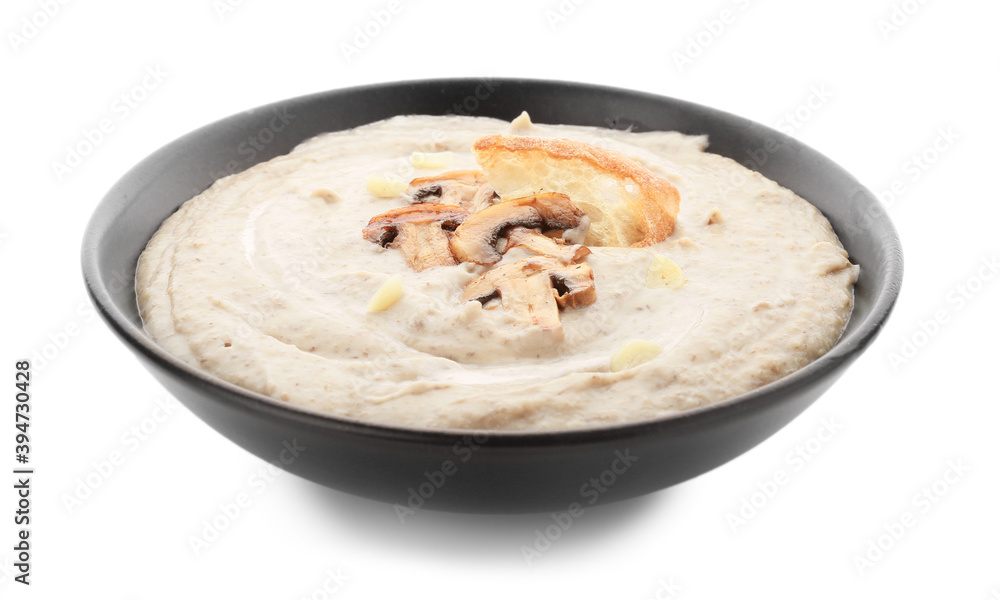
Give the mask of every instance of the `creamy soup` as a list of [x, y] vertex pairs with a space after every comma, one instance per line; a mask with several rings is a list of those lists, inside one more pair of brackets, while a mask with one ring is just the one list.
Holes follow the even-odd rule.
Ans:
[[[521, 430], [585, 427], [664, 416], [729, 398], [785, 376], [827, 352], [841, 336], [853, 309], [853, 286], [858, 273], [823, 214], [796, 194], [729, 159], [705, 151], [709, 139], [670, 132], [636, 133], [584, 127], [532, 124], [525, 115], [512, 123], [487, 118], [401, 116], [349, 130], [316, 136], [287, 154], [220, 180], [165, 221], [139, 259], [136, 287], [144, 327], [159, 344], [186, 362], [230, 382], [289, 403], [342, 416], [405, 426]], [[366, 240], [362, 233], [374, 216], [411, 204], [413, 194], [371, 189], [372, 182], [407, 182], [451, 170], [479, 169], [471, 149], [478, 138], [497, 133], [577, 140], [624, 155], [673, 184], [680, 193], [680, 210], [670, 237], [647, 247], [591, 247], [583, 260], [592, 271], [596, 301], [559, 311], [560, 333], [526, 324], [499, 303], [464, 299], [465, 287], [488, 271], [532, 256], [531, 250], [514, 246], [494, 266], [465, 262], [415, 270], [401, 251]], [[398, 300], [383, 310], [369, 311], [372, 298], [394, 277], [399, 284]], [[671, 285], [651, 285], [651, 274], [665, 263], [675, 270]], [[613, 369], [614, 360], [630, 342], [642, 358]]]

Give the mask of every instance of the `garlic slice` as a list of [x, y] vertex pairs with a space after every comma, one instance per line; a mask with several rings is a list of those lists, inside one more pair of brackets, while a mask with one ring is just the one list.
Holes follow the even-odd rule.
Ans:
[[371, 193], [381, 198], [392, 198], [400, 195], [407, 190], [408, 184], [403, 181], [389, 178], [375, 177], [370, 177], [367, 182], [367, 190]]
[[372, 297], [367, 306], [367, 313], [383, 312], [395, 304], [402, 297], [402, 276], [398, 274], [389, 277]]
[[645, 340], [637, 339], [633, 339], [628, 342], [612, 355], [610, 362], [610, 371], [617, 372], [636, 367], [649, 361], [655, 358], [663, 351], [663, 347], [656, 343]]
[[648, 288], [664, 288], [679, 289], [684, 285], [686, 281], [679, 266], [670, 259], [662, 255], [656, 255], [651, 262], [647, 271], [647, 279], [646, 284]]

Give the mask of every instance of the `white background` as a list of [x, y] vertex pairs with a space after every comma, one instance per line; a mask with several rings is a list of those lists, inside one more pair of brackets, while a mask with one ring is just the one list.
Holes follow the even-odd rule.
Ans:
[[[400, 0], [401, 10], [349, 61], [343, 48], [388, 0], [329, 3], [294, 1], [69, 2], [46, 20], [37, 0], [6, 0], [2, 12], [3, 189], [0, 246], [3, 329], [0, 373], [12, 381], [14, 360], [39, 352], [33, 387], [33, 586], [13, 583], [14, 499], [10, 474], [0, 475], [0, 598], [391, 598], [453, 597], [664, 598], [807, 597], [1000, 599], [1000, 407], [996, 390], [999, 277], [979, 277], [981, 264], [998, 257], [998, 52], [996, 2], [727, 0], [708, 2], [516, 1], [486, 3]], [[263, 464], [179, 407], [156, 411], [168, 396], [97, 318], [85, 299], [78, 261], [84, 223], [108, 187], [139, 159], [189, 130], [250, 107], [306, 93], [373, 82], [440, 76], [517, 76], [585, 81], [638, 89], [703, 103], [784, 129], [839, 162], [882, 197], [905, 242], [906, 273], [903, 295], [883, 335], [831, 391], [783, 431], [730, 464], [675, 488], [622, 504], [591, 509], [530, 566], [520, 552], [551, 519], [548, 515], [482, 517], [420, 512], [401, 526], [390, 506], [333, 492], [284, 473], [265, 486], [252, 479]], [[188, 540], [241, 492], [252, 501], [209, 548], [196, 557]], [[52, 164], [106, 117], [114, 127], [76, 169], [59, 180]], [[789, 479], [745, 523], [734, 528], [731, 518], [780, 469]], [[0, 412], [0, 463], [13, 466], [13, 381], [0, 388], [9, 408]], [[861, 568], [857, 559], [907, 512], [913, 517], [898, 541], [882, 537], [883, 553]], [[71, 510], [64, 501], [88, 478], [101, 484]], [[94, 473], [116, 451], [125, 461], [104, 477]], [[143, 97], [126, 115], [115, 103], [124, 92]], [[824, 443], [812, 438], [830, 418], [839, 426]], [[163, 71], [162, 80], [138, 92], [148, 68]], [[788, 457], [799, 446], [810, 448], [805, 466]], [[138, 444], [128, 431], [144, 425], [151, 434]], [[927, 154], [923, 169], [912, 159]]]

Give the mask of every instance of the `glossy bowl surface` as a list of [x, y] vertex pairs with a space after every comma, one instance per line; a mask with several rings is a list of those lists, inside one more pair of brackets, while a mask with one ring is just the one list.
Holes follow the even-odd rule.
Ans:
[[[790, 137], [744, 118], [688, 102], [634, 91], [567, 82], [511, 79], [449, 79], [410, 81], [336, 90], [287, 100], [234, 115], [183, 136], [146, 158], [121, 178], [98, 206], [85, 232], [82, 260], [87, 291], [105, 322], [170, 392], [216, 430], [251, 452], [305, 478], [343, 491], [407, 507], [476, 512], [522, 512], [565, 509], [574, 502], [585, 505], [621, 500], [665, 488], [712, 469], [744, 453], [780, 429], [818, 398], [870, 344], [884, 325], [897, 298], [902, 280], [901, 244], [892, 224], [874, 195], [831, 160]], [[826, 215], [861, 272], [856, 288], [856, 309], [844, 336], [828, 354], [783, 379], [723, 402], [666, 418], [591, 429], [521, 433], [433, 430], [386, 426], [311, 412], [238, 387], [192, 367], [166, 353], [142, 330], [133, 285], [137, 257], [163, 220], [216, 179], [288, 152], [301, 141], [320, 133], [349, 128], [401, 114], [470, 114], [511, 120], [526, 109], [536, 122], [709, 134], [710, 151], [732, 158], [806, 197]], [[615, 482], [598, 490], [587, 483], [601, 476]]]

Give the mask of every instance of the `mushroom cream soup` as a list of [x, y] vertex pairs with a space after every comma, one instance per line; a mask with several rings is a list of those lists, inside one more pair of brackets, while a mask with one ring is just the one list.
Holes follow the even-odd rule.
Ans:
[[858, 273], [823, 214], [794, 193], [731, 160], [706, 152], [707, 138], [670, 132], [636, 133], [585, 127], [533, 124], [525, 113], [510, 123], [488, 118], [403, 116], [306, 140], [292, 152], [220, 180], [184, 205], [162, 225], [140, 257], [135, 285], [144, 327], [159, 344], [188, 363], [235, 384], [282, 401], [336, 415], [404, 426], [522, 430], [588, 427], [658, 417], [723, 400], [785, 376], [827, 352], [842, 334], [853, 308], [853, 286]]

